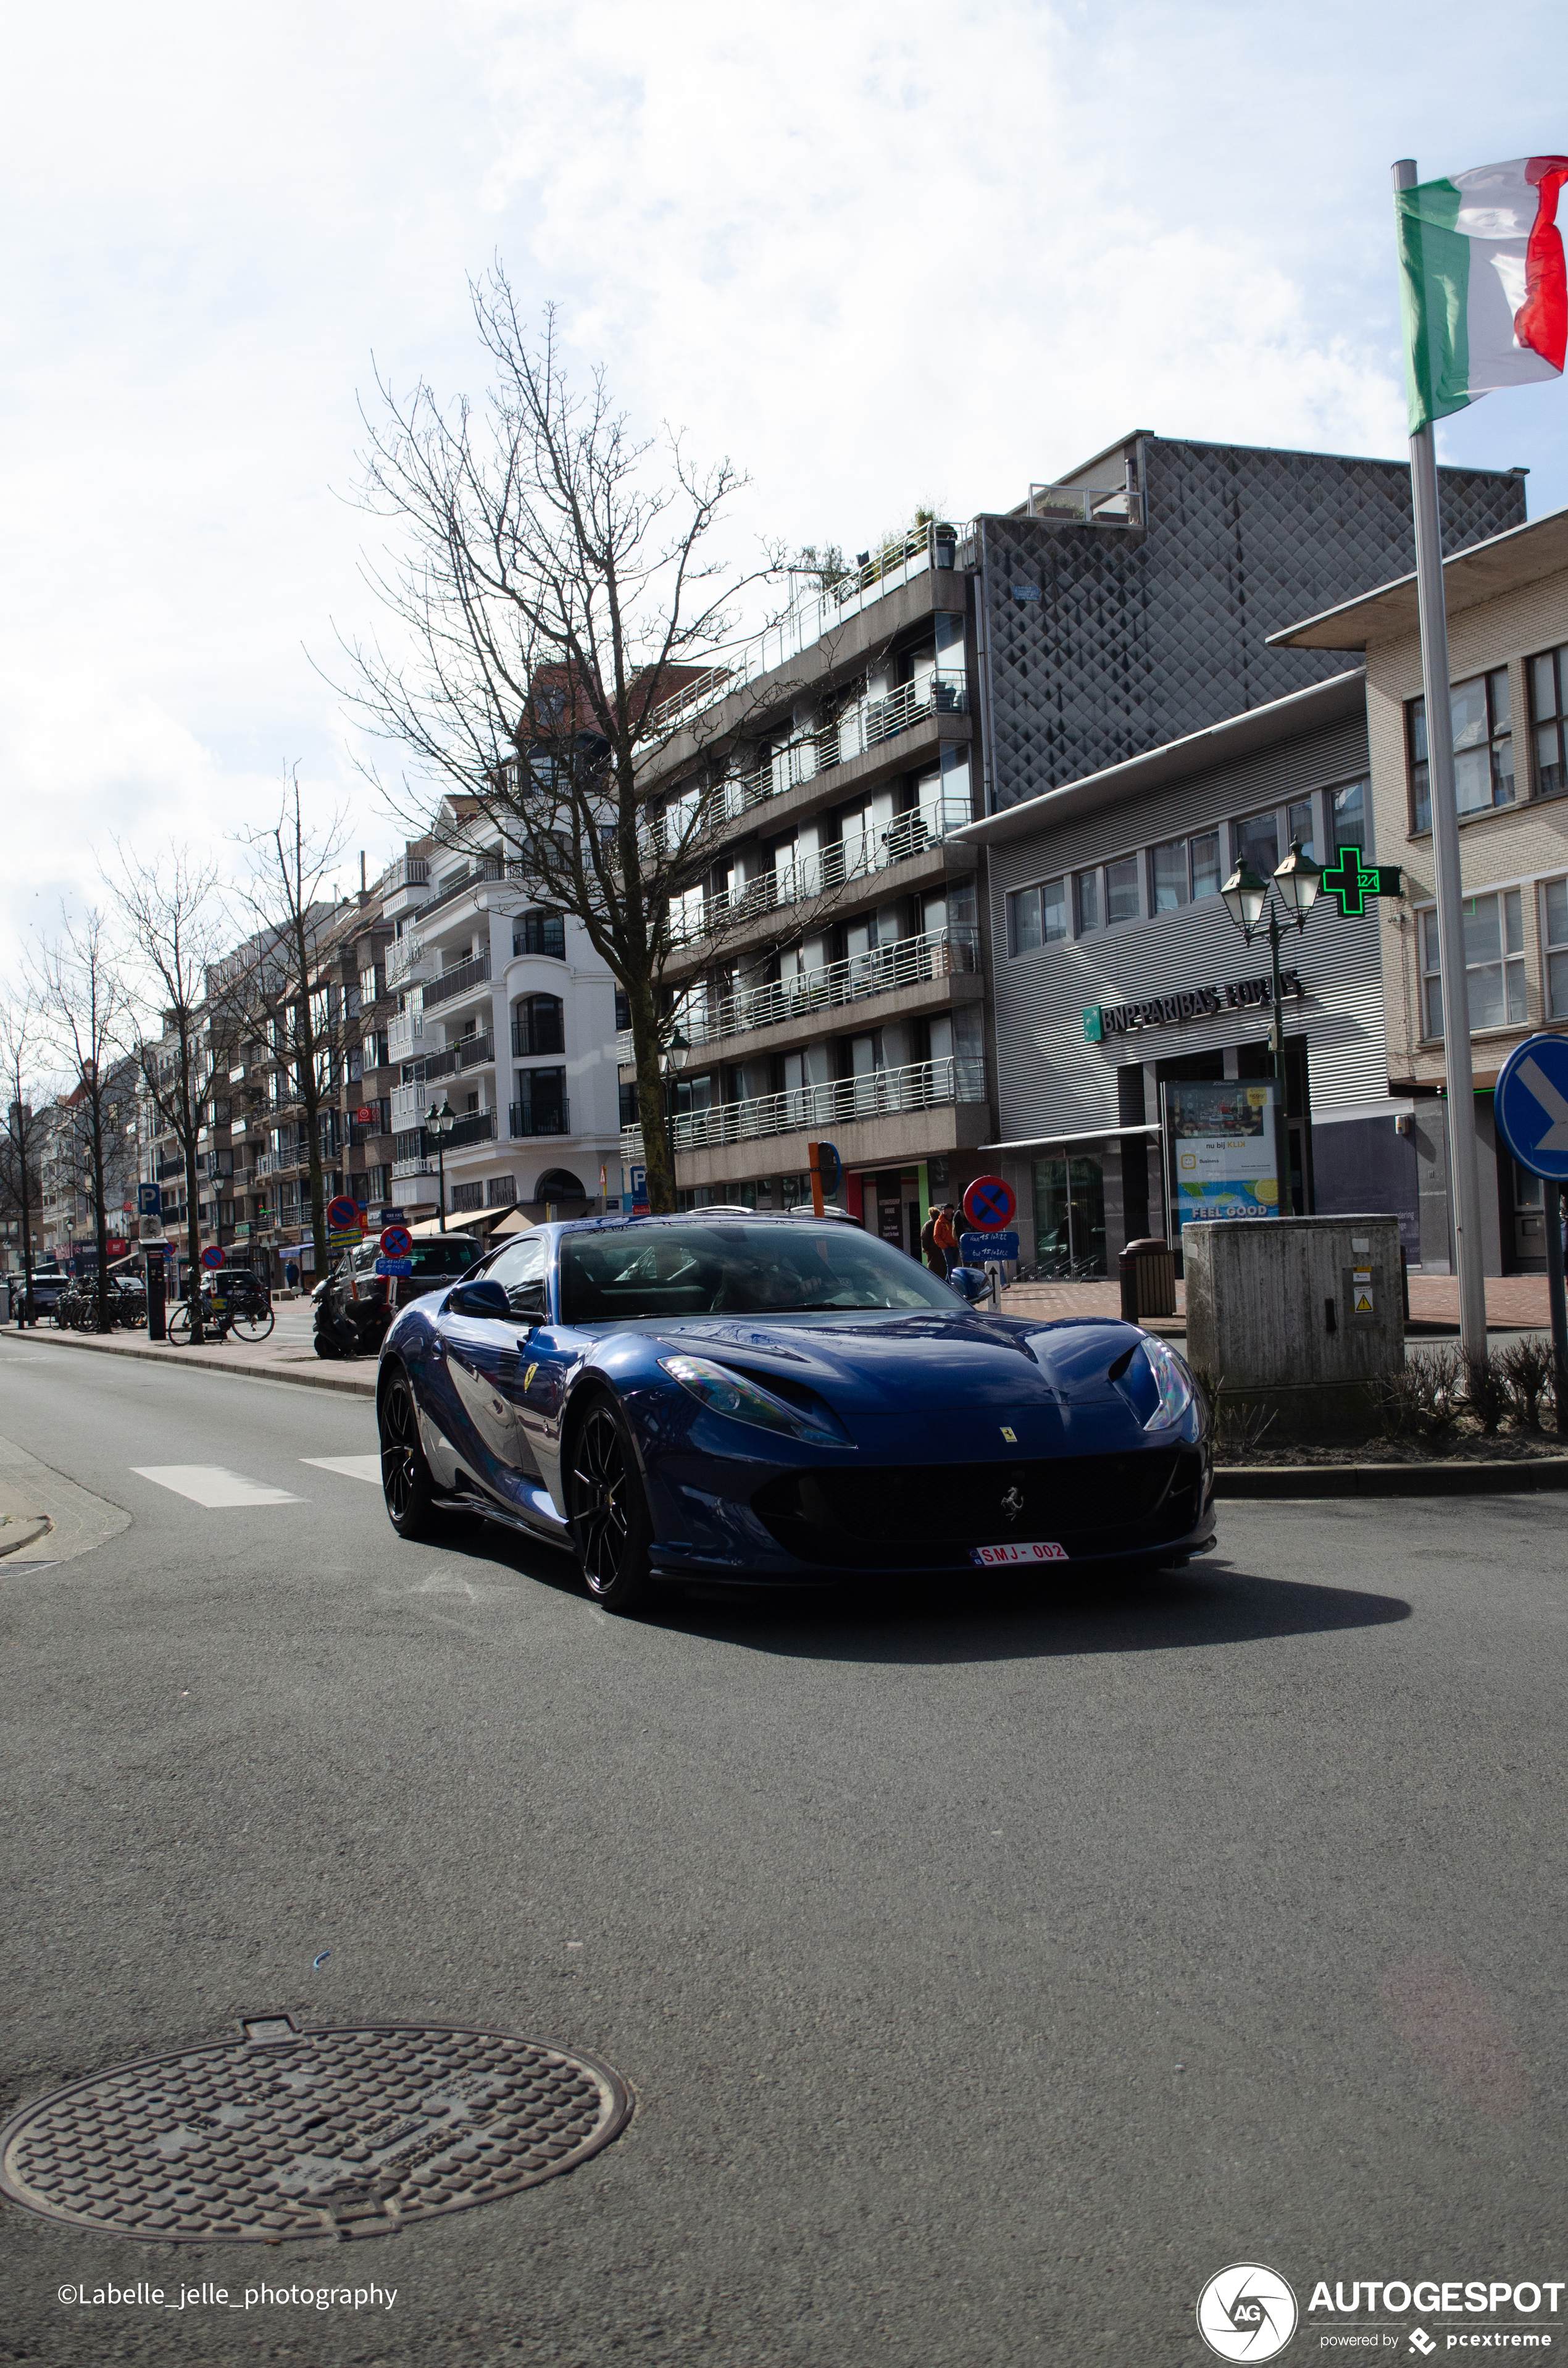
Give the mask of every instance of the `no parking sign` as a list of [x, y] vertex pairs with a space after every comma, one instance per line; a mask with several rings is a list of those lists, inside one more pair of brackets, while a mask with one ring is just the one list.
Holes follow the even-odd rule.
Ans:
[[999, 1232], [1007, 1227], [1016, 1211], [1016, 1196], [1005, 1179], [995, 1176], [983, 1176], [973, 1180], [965, 1190], [962, 1201], [963, 1212], [971, 1226], [982, 1233]]

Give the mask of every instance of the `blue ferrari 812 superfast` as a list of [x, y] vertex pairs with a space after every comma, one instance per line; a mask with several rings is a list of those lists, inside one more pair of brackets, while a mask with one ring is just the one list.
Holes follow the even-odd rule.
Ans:
[[381, 1349], [377, 1397], [384, 1493], [392, 1525], [405, 1538], [432, 1536], [448, 1512], [478, 1512], [575, 1554], [593, 1598], [618, 1611], [638, 1606], [656, 1582], [810, 1585], [866, 1572], [904, 1577], [995, 1565], [1112, 1571], [1177, 1565], [1213, 1543], [1212, 1461], [1208, 1408], [1183, 1360], [1163, 1341], [1115, 1318], [1038, 1321], [979, 1307], [900, 1251], [843, 1219], [698, 1211], [671, 1217], [610, 1218], [535, 1227], [494, 1251], [449, 1288], [423, 1296], [396, 1315]]

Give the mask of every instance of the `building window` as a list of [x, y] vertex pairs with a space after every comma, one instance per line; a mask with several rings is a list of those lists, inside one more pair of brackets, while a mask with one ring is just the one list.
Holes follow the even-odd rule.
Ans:
[[1217, 830], [1194, 837], [1189, 843], [1192, 870], [1192, 893], [1194, 900], [1220, 894], [1222, 882], [1220, 851], [1220, 836]]
[[1543, 927], [1548, 1017], [1568, 1019], [1568, 881], [1561, 880], [1546, 882], [1543, 894]]
[[1542, 798], [1562, 794], [1568, 784], [1568, 709], [1564, 695], [1568, 690], [1568, 647], [1560, 647], [1531, 658], [1528, 669], [1534, 731], [1536, 768], [1535, 793]]
[[1247, 818], [1233, 825], [1235, 858], [1238, 865], [1245, 864], [1262, 879], [1267, 880], [1281, 860], [1278, 815], [1275, 810]]
[[540, 909], [526, 911], [514, 919], [513, 951], [515, 957], [523, 954], [539, 954], [556, 959], [564, 960], [564, 928], [562, 916]]
[[[1523, 952], [1522, 891], [1511, 890], [1463, 900], [1466, 974], [1471, 1032], [1526, 1021], [1527, 1008]], [[1422, 916], [1424, 1018], [1426, 1037], [1438, 1040], [1443, 1033], [1437, 916], [1434, 908]]]
[[[1460, 819], [1514, 803], [1515, 784], [1508, 670], [1501, 667], [1451, 687], [1450, 696], [1457, 808]], [[1413, 832], [1423, 833], [1431, 828], [1428, 757], [1424, 699], [1415, 699], [1407, 707]]]
[[1060, 877], [1009, 894], [1007, 901], [1007, 935], [1009, 954], [1016, 955], [1037, 949], [1040, 944], [1065, 938], [1067, 931], [1065, 881]]
[[1106, 910], [1107, 925], [1111, 926], [1138, 919], [1141, 916], [1139, 887], [1139, 862], [1134, 855], [1108, 864], [1106, 868]]
[[1362, 779], [1328, 793], [1328, 825], [1331, 854], [1335, 854], [1346, 846], [1355, 847], [1364, 855], [1369, 851], [1367, 832], [1367, 782]]
[[1075, 874], [1074, 880], [1075, 933], [1081, 935], [1096, 930], [1102, 926], [1100, 897], [1100, 878], [1098, 870], [1095, 869]]
[[1188, 842], [1183, 838], [1156, 845], [1150, 852], [1151, 891], [1151, 909], [1155, 915], [1181, 908], [1188, 900]]

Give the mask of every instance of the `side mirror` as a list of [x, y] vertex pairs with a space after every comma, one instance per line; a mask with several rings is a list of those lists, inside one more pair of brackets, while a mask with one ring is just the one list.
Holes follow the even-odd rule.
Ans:
[[960, 1266], [951, 1270], [948, 1278], [949, 1287], [967, 1302], [973, 1304], [989, 1295], [989, 1281], [983, 1268]]
[[447, 1303], [449, 1312], [456, 1315], [506, 1320], [511, 1313], [506, 1292], [500, 1284], [487, 1278], [481, 1278], [473, 1281], [460, 1283], [450, 1292]]

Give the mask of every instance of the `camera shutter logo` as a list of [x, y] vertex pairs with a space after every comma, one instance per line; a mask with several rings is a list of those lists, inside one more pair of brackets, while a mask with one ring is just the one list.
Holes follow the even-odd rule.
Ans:
[[1210, 2280], [1199, 2296], [1197, 2311], [1199, 2332], [1210, 2351], [1226, 2362], [1266, 2362], [1273, 2359], [1289, 2344], [1297, 2326], [1298, 2308], [1294, 2294], [1286, 2281], [1266, 2265], [1233, 2264]]

